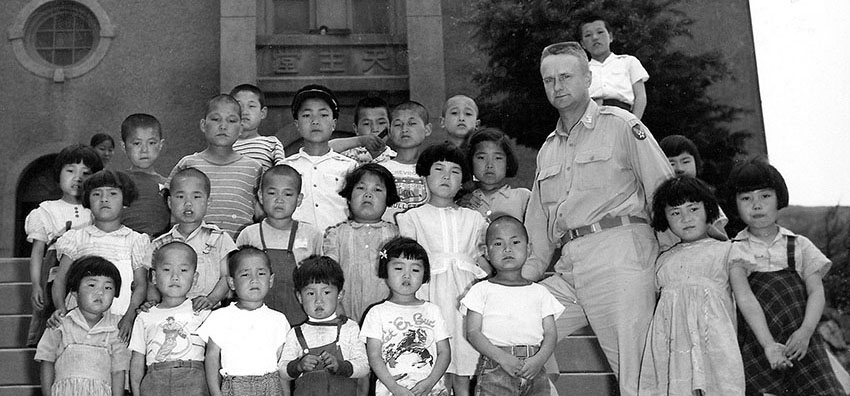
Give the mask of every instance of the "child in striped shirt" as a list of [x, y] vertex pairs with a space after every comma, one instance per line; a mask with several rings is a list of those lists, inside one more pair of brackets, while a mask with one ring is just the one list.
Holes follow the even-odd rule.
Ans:
[[241, 108], [237, 100], [230, 95], [220, 94], [210, 99], [207, 104], [206, 117], [200, 121], [200, 127], [204, 134], [208, 144], [206, 150], [183, 157], [174, 168], [169, 176], [169, 180], [181, 169], [192, 167], [202, 171], [211, 181], [210, 201], [204, 221], [216, 225], [233, 237], [246, 226], [253, 222], [254, 210], [254, 188], [261, 172], [260, 163], [235, 151], [233, 145], [240, 135], [242, 128]]
[[245, 156], [260, 162], [264, 171], [273, 166], [280, 164], [285, 157], [284, 148], [280, 140], [275, 136], [264, 136], [259, 134], [259, 127], [262, 121], [267, 115], [268, 110], [265, 104], [265, 97], [262, 91], [257, 86], [249, 84], [242, 84], [233, 88], [230, 93], [239, 103], [241, 107], [242, 131], [238, 139], [233, 145], [233, 149]]

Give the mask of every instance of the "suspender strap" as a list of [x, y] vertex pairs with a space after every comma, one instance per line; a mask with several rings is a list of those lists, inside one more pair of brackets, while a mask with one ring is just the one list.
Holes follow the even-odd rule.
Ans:
[[792, 270], [796, 271], [795, 247], [796, 236], [787, 236], [787, 255], [788, 265]]
[[264, 251], [268, 250], [266, 244], [264, 237], [263, 226], [263, 221], [260, 221], [259, 224], [259, 230], [262, 248], [263, 252]]
[[291, 252], [293, 251], [294, 244], [298, 227], [298, 222], [294, 220], [293, 220], [290, 233], [290, 237], [288, 243], [287, 249]]
[[[336, 337], [333, 343], [337, 343], [339, 341], [341, 332], [341, 327], [347, 322], [348, 318], [344, 316], [340, 316], [334, 323], [321, 322], [319, 323], [309, 322], [309, 324], [317, 326], [336, 326], [337, 330]], [[298, 341], [302, 349], [306, 351], [309, 347], [304, 336], [300, 325], [294, 328], [296, 335]]]
[[309, 350], [309, 348], [307, 344], [300, 326], [298, 326], [294, 328], [296, 335], [298, 341], [303, 351], [305, 351]]

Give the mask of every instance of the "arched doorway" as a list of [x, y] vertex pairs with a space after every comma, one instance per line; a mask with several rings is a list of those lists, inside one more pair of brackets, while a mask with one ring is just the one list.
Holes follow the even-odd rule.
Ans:
[[29, 257], [32, 245], [26, 241], [26, 234], [24, 230], [25, 217], [43, 201], [59, 199], [62, 195], [56, 180], [53, 167], [57, 154], [49, 154], [36, 159], [25, 168], [20, 177], [16, 191], [15, 238], [14, 257]]

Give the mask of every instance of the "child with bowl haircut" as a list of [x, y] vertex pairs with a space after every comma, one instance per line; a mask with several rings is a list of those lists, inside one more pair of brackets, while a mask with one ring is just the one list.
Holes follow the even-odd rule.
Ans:
[[328, 227], [344, 221], [348, 216], [345, 200], [337, 194], [341, 187], [346, 173], [356, 166], [356, 161], [335, 152], [327, 145], [335, 127], [339, 112], [337, 100], [331, 90], [321, 85], [307, 85], [298, 90], [293, 98], [291, 109], [295, 125], [304, 142], [299, 152], [286, 158], [283, 163], [291, 166], [301, 174], [303, 181], [303, 205], [299, 206], [293, 215], [294, 219], [312, 224], [322, 232]]
[[312, 255], [321, 253], [322, 245], [322, 234], [312, 225], [292, 219], [293, 213], [302, 202], [301, 185], [301, 175], [289, 165], [277, 165], [264, 172], [258, 190], [258, 197], [266, 216], [261, 222], [248, 226], [242, 231], [237, 239], [237, 246], [252, 246], [263, 250], [269, 257], [276, 280], [264, 301], [269, 307], [285, 314], [292, 326], [304, 322], [307, 318], [302, 307], [296, 299], [296, 289], [293, 282], [293, 272], [300, 261]]
[[167, 231], [170, 225], [170, 213], [164, 195], [164, 190], [167, 186], [165, 178], [156, 171], [155, 166], [164, 144], [160, 122], [152, 115], [139, 113], [128, 116], [121, 124], [121, 147], [127, 156], [131, 167], [126, 172], [137, 188], [138, 196], [136, 200], [122, 212], [122, 223], [135, 231], [149, 235], [151, 238], [155, 238]]
[[197, 256], [193, 248], [183, 242], [173, 241], [159, 248], [154, 254], [152, 283], [158, 290], [161, 297], [160, 303], [146, 311], [140, 312], [135, 321], [129, 347], [132, 352], [130, 368], [130, 384], [133, 395], [159, 395], [204, 396], [209, 395], [204, 368], [204, 343], [197, 335], [197, 329], [210, 314], [210, 310], [196, 311], [187, 295], [197, 276], [196, 268]]
[[[228, 293], [227, 280], [227, 255], [237, 249], [232, 238], [218, 227], [204, 221], [210, 201], [210, 179], [198, 169], [189, 167], [177, 170], [170, 179], [168, 202], [172, 217], [178, 222], [169, 231], [153, 241], [146, 257], [145, 265], [152, 270], [152, 254], [159, 248], [174, 241], [183, 242], [192, 247], [197, 256], [196, 277], [187, 295], [196, 311], [215, 308]], [[158, 289], [151, 287], [148, 291], [148, 300], [155, 302], [159, 301]]]
[[236, 295], [236, 302], [214, 311], [199, 329], [197, 334], [207, 343], [205, 359], [207, 382], [212, 396], [277, 396], [286, 394], [278, 372], [278, 363], [290, 325], [285, 315], [266, 306], [263, 301], [273, 283], [274, 278], [268, 257], [259, 249], [248, 246], [232, 252], [228, 257], [228, 284]]
[[301, 395], [354, 396], [357, 392], [357, 383], [356, 379], [368, 375], [369, 367], [365, 347], [359, 338], [360, 329], [356, 322], [336, 313], [339, 301], [342, 297], [344, 279], [342, 270], [337, 262], [327, 256], [312, 256], [301, 262], [293, 274], [298, 301], [302, 304], [308, 317], [306, 322], [291, 329], [287, 336], [279, 365], [281, 377], [295, 380], [294, 395]]
[[474, 284], [460, 301], [461, 309], [466, 311], [466, 337], [476, 350], [481, 353], [476, 372], [478, 377], [475, 395], [538, 395], [545, 396], [550, 394], [550, 384], [543, 367], [552, 354], [557, 340], [555, 320], [565, 309], [544, 286], [522, 278], [521, 269], [529, 253], [528, 236], [524, 226], [517, 218], [507, 215], [494, 219], [487, 229], [485, 255], [495, 271], [495, 275], [487, 280]]
[[236, 99], [226, 94], [220, 94], [207, 101], [205, 118], [200, 121], [200, 128], [207, 142], [206, 150], [183, 157], [174, 168], [169, 176], [169, 181], [180, 168], [193, 167], [201, 170], [210, 180], [211, 186], [209, 208], [204, 218], [206, 222], [217, 225], [233, 237], [247, 225], [253, 223], [254, 209], [254, 188], [261, 172], [260, 163], [235, 151], [232, 146], [240, 136], [242, 128], [241, 107]]
[[259, 162], [264, 170], [282, 162], [285, 157], [284, 148], [280, 140], [275, 136], [263, 136], [259, 134], [259, 127], [268, 114], [268, 110], [265, 104], [265, 95], [259, 87], [249, 84], [241, 84], [231, 89], [230, 94], [240, 103], [242, 120], [242, 132], [237, 140], [233, 145], [233, 149], [243, 155]]

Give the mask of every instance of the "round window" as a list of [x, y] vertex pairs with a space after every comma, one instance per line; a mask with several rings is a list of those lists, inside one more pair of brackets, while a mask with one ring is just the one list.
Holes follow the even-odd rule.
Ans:
[[26, 45], [29, 52], [50, 64], [65, 67], [79, 63], [88, 56], [96, 45], [99, 37], [99, 25], [93, 13], [79, 3], [68, 1], [61, 1], [46, 4], [37, 9], [27, 23], [25, 29]]

